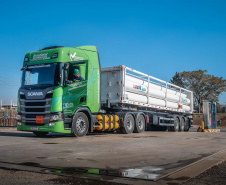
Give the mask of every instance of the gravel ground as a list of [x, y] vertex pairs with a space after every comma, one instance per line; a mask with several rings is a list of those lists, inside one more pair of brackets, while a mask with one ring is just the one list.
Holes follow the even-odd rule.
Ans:
[[218, 185], [225, 185], [226, 183], [226, 161], [224, 161], [224, 162], [216, 166], [215, 166], [193, 178], [187, 181], [184, 185]]
[[113, 183], [102, 181], [100, 181], [88, 179], [78, 178], [68, 177], [64, 177], [55, 175], [38, 173], [33, 172], [21, 171], [4, 169], [0, 169], [0, 184], [3, 185], [51, 185], [99, 185], [121, 185], [117, 183]]

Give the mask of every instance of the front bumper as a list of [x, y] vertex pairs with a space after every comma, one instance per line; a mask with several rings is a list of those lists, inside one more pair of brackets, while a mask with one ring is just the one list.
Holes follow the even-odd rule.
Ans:
[[39, 132], [47, 132], [64, 133], [71, 133], [71, 130], [70, 129], [66, 129], [65, 131], [64, 127], [64, 123], [63, 121], [60, 121], [56, 122], [53, 123], [57, 123], [53, 126], [49, 126], [49, 124], [46, 124], [42, 126], [34, 125], [26, 125], [20, 122], [21, 124], [21, 125], [17, 123], [17, 130], [20, 131]]

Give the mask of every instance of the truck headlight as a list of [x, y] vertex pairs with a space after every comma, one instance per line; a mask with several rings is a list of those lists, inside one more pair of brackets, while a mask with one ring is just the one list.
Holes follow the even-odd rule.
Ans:
[[47, 94], [49, 94], [54, 92], [54, 90], [51, 90], [46, 93]]
[[52, 114], [50, 115], [50, 119], [51, 123], [53, 121], [58, 121], [64, 119], [61, 117], [63, 117], [61, 112], [58, 113], [54, 114]]
[[56, 125], [56, 123], [49, 123], [50, 128], [51, 127]]

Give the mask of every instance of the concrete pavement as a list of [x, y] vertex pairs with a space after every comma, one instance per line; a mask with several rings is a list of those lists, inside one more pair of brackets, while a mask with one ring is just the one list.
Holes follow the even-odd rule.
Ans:
[[[224, 160], [224, 157], [219, 157], [219, 160], [212, 160], [212, 162], [203, 162], [201, 166], [205, 166], [194, 173], [188, 172], [193, 171], [192, 167], [199, 160], [208, 161], [208, 157], [220, 151], [224, 153], [226, 141], [226, 136], [224, 132], [216, 133], [209, 133], [187, 132], [182, 133], [166, 132], [147, 132], [140, 134], [132, 134], [128, 135], [103, 133], [99, 134], [90, 134], [82, 138], [76, 138], [60, 134], [51, 134], [45, 138], [38, 138], [32, 134], [34, 133], [18, 132], [14, 129], [0, 128], [0, 166], [8, 166], [12, 165], [27, 168], [33, 168], [48, 172], [56, 173], [56, 169], [58, 169], [58, 173], [67, 174], [74, 172], [83, 172], [83, 174], [94, 174], [103, 176], [110, 175], [116, 177], [124, 177], [111, 179], [112, 182], [121, 182], [131, 184], [137, 183], [138, 181], [128, 180], [136, 178], [141, 183], [146, 184], [148, 180], [158, 180], [157, 183], [167, 183], [164, 179], [168, 176], [178, 174], [191, 165], [189, 171], [184, 170], [183, 177], [189, 178], [212, 166], [218, 162]], [[179, 176], [175, 177], [180, 179]]]

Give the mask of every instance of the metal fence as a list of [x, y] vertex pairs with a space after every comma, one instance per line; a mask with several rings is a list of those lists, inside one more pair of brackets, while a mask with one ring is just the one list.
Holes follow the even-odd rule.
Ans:
[[5, 118], [7, 119], [3, 118], [0, 118], [0, 127], [16, 127], [16, 118], [10, 118], [12, 119], [9, 118]]
[[0, 127], [16, 127], [16, 112], [15, 110], [5, 109], [3, 110], [1, 110], [0, 113]]

